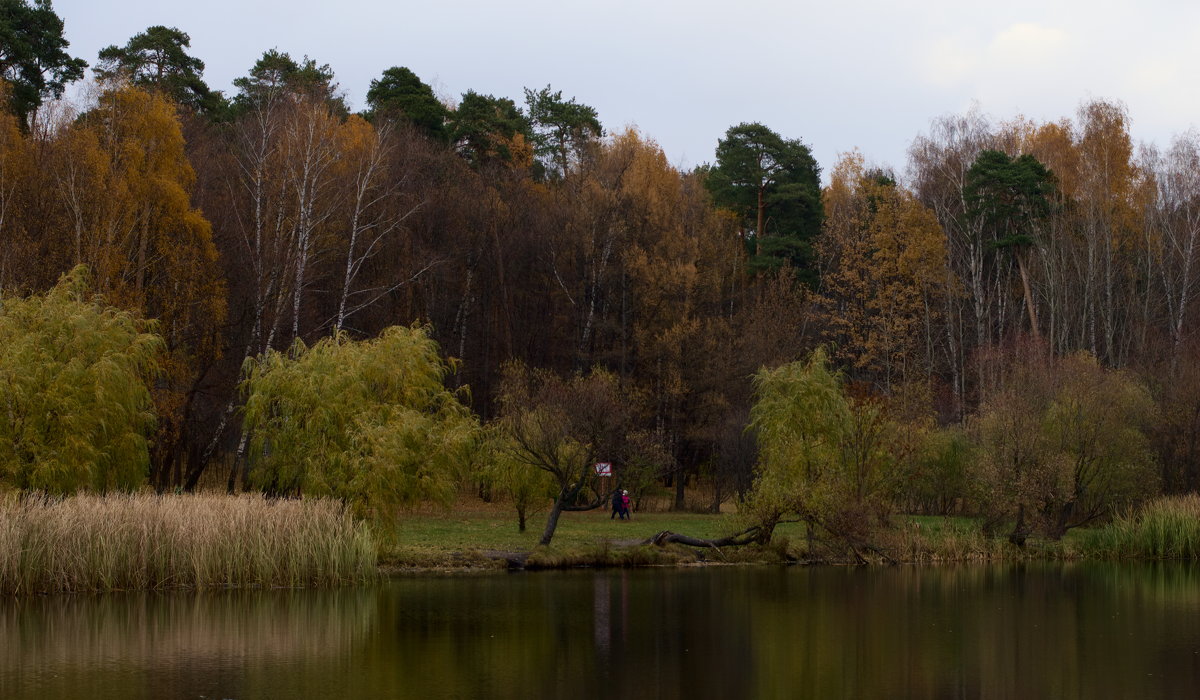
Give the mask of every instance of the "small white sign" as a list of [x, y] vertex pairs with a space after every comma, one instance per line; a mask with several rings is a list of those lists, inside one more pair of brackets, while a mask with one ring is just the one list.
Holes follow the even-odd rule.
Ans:
[[600, 476], [606, 476], [604, 477], [612, 476], [612, 464], [607, 462], [599, 462], [594, 465], [595, 473]]

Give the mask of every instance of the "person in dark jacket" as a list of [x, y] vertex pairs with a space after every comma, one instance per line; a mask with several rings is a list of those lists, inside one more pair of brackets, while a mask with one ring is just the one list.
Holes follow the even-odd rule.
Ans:
[[621, 488], [614, 491], [612, 499], [612, 515], [610, 515], [610, 520], [619, 515], [620, 515], [623, 520], [625, 517], [623, 506], [623, 497]]

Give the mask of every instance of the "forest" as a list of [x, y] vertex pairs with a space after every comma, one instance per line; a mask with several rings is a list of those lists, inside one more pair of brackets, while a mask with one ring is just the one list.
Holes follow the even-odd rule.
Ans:
[[[596, 110], [556, 86], [529, 87], [522, 96], [441, 96], [406, 67], [383, 70], [354, 114], [329, 65], [269, 48], [227, 94], [208, 88], [185, 31], [155, 25], [85, 62], [70, 55], [49, 2], [0, 1], [4, 113], [0, 117], [0, 485], [56, 492], [150, 486], [160, 492], [212, 488], [337, 495], [371, 511], [405, 499], [444, 498], [465, 480], [486, 496], [521, 500], [553, 493], [555, 511], [600, 505], [588, 472], [594, 461], [612, 461], [629, 488], [670, 487], [682, 509], [690, 487], [703, 482], [714, 503], [741, 497], [760, 537], [790, 513], [828, 533], [849, 538], [892, 512], [979, 513], [1017, 542], [1034, 532], [1053, 537], [1158, 495], [1194, 492], [1200, 484], [1200, 371], [1196, 329], [1200, 283], [1200, 134], [1189, 130], [1165, 145], [1133, 143], [1127, 109], [1117, 100], [1089, 99], [1059, 121], [1001, 120], [973, 111], [934, 118], [912, 141], [903, 171], [877, 167], [862, 153], [846, 153], [824, 178], [803, 140], [748, 122], [716, 135], [715, 162], [681, 172], [646, 133], [605, 129]], [[92, 353], [105, 376], [139, 377], [88, 386], [75, 360]], [[62, 100], [66, 85], [86, 79], [86, 98]], [[119, 362], [104, 354], [100, 340], [122, 348]]]

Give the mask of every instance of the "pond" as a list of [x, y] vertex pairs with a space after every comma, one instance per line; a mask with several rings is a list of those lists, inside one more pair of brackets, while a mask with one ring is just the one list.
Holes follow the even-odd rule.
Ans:
[[0, 698], [449, 698], [1164, 698], [1195, 697], [1200, 686], [1200, 566], [1179, 564], [1087, 564], [932, 567], [764, 567], [620, 570], [399, 578], [352, 590], [153, 593], [0, 599]]

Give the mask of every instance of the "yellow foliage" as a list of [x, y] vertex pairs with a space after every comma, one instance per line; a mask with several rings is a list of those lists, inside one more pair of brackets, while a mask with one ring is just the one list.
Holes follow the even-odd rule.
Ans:
[[824, 198], [826, 209], [826, 225], [818, 245], [825, 271], [820, 302], [826, 314], [829, 339], [835, 342], [837, 358], [886, 386], [929, 373], [929, 366], [921, 367], [925, 333], [936, 318], [936, 300], [944, 295], [949, 276], [944, 234], [933, 212], [921, 205], [911, 193], [867, 171], [860, 153], [846, 154], [835, 168]]

